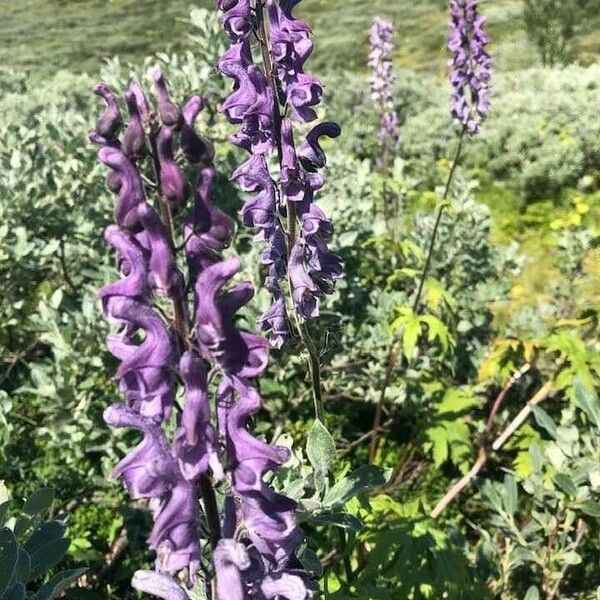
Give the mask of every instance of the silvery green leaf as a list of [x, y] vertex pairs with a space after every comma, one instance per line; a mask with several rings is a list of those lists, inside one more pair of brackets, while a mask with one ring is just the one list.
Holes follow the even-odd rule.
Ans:
[[544, 428], [553, 439], [556, 439], [557, 433], [557, 429], [553, 419], [550, 416], [545, 410], [538, 406], [533, 406], [532, 410], [536, 421], [540, 427]]
[[506, 511], [509, 515], [514, 515], [517, 509], [518, 505], [518, 492], [515, 477], [511, 475], [508, 475], [505, 477], [503, 489], [504, 493], [504, 503]]
[[317, 473], [324, 475], [328, 473], [335, 456], [336, 449], [334, 439], [321, 421], [316, 419], [308, 435], [306, 450], [309, 461]]
[[539, 600], [540, 596], [538, 589], [534, 586], [530, 586], [532, 587], [529, 587], [525, 595], [524, 600]]
[[558, 473], [554, 476], [554, 480], [556, 484], [567, 496], [574, 497], [577, 493], [577, 489], [571, 477], [564, 473]]

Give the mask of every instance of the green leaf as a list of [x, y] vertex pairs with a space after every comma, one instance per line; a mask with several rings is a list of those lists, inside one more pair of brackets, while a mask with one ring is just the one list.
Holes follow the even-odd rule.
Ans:
[[576, 565], [582, 563], [582, 559], [581, 555], [574, 551], [568, 551], [563, 554], [560, 561], [564, 564], [572, 565]]
[[592, 500], [588, 500], [581, 504], [580, 509], [583, 513], [589, 516], [600, 518], [600, 503]]
[[532, 409], [535, 419], [539, 426], [545, 429], [552, 438], [556, 439], [557, 430], [555, 424], [553, 420], [545, 410], [538, 406], [533, 406]]
[[524, 600], [539, 600], [540, 596], [538, 589], [534, 586], [531, 586], [527, 591]]
[[15, 535], [19, 538], [28, 530], [32, 522], [32, 518], [27, 515], [23, 514], [17, 517], [13, 528]]
[[40, 524], [33, 532], [25, 543], [23, 547], [29, 554], [33, 554], [42, 547], [64, 536], [66, 529], [65, 525], [60, 521], [49, 521]]
[[554, 480], [556, 484], [567, 496], [574, 497], [577, 493], [577, 488], [574, 483], [571, 477], [564, 473], [558, 473], [554, 476]]
[[323, 573], [323, 568], [322, 564], [317, 555], [313, 550], [307, 547], [301, 553], [298, 557], [303, 566], [305, 570], [312, 573], [317, 577], [321, 577]]
[[40, 488], [27, 498], [23, 507], [23, 512], [31, 516], [35, 516], [48, 509], [51, 507], [54, 499], [54, 490], [50, 488]]
[[336, 483], [328, 490], [323, 499], [323, 505], [330, 507], [339, 506], [344, 504], [351, 498], [369, 489], [380, 487], [386, 484], [391, 474], [391, 470], [369, 465], [363, 465]]
[[307, 440], [306, 453], [311, 464], [317, 473], [321, 475], [327, 475], [335, 457], [336, 449], [334, 439], [321, 421], [317, 419], [309, 432]]
[[478, 406], [480, 404], [480, 400], [473, 394], [473, 390], [468, 387], [464, 387], [460, 388], [451, 388], [446, 391], [442, 400], [436, 407], [436, 412], [441, 414], [448, 413], [461, 413], [470, 408]]
[[34, 600], [52, 600], [67, 587], [80, 576], [88, 570], [85, 568], [79, 568], [61, 572], [56, 575], [45, 584], [34, 597]]
[[354, 516], [346, 513], [329, 513], [327, 514], [320, 514], [313, 518], [313, 522], [317, 525], [327, 525], [339, 527], [359, 532], [363, 526], [362, 522]]
[[587, 387], [585, 385], [580, 377], [575, 377], [573, 386], [575, 395], [575, 400], [578, 407], [585, 412], [588, 417], [593, 421], [598, 429], [600, 429], [600, 404], [597, 396], [594, 390]]
[[406, 317], [404, 325], [403, 342], [403, 351], [406, 358], [410, 360], [415, 349], [421, 332], [421, 324], [420, 319], [413, 314]]
[[23, 548], [19, 548], [17, 564], [13, 576], [13, 582], [27, 584], [30, 575], [31, 563], [29, 555]]
[[3, 528], [0, 532], [0, 594], [6, 590], [14, 575], [18, 559], [18, 544], [14, 534], [9, 528]]
[[60, 562], [67, 551], [70, 541], [66, 538], [60, 538], [44, 544], [31, 553], [31, 579], [36, 579]]

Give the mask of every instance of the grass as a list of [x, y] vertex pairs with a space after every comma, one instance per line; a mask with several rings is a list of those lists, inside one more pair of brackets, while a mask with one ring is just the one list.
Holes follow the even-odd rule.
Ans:
[[[77, 72], [96, 73], [103, 58], [117, 54], [127, 61], [133, 61], [167, 48], [178, 50], [189, 47], [187, 18], [191, 4], [188, 0], [38, 0], [2, 0], [2, 16], [0, 23], [0, 64], [17, 69], [37, 72], [43, 74], [65, 68]], [[313, 68], [320, 70], [326, 67], [359, 70], [365, 69], [369, 26], [373, 15], [384, 15], [395, 21], [397, 46], [396, 61], [399, 67], [445, 73], [446, 61], [444, 49], [447, 24], [446, 2], [441, 0], [304, 0], [297, 8], [299, 16], [307, 18], [314, 30], [317, 41]], [[521, 0], [483, 0], [483, 11], [487, 13], [494, 42], [493, 50], [498, 64], [503, 68], [530, 66], [536, 55], [526, 41], [520, 22]], [[213, 5], [212, 0], [198, 0], [195, 4], [209, 7]]]

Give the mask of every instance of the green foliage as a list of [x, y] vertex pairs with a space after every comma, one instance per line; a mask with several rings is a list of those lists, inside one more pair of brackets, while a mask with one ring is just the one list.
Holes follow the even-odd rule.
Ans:
[[558, 63], [566, 64], [572, 60], [574, 51], [573, 42], [576, 35], [583, 29], [589, 26], [589, 16], [596, 13], [600, 7], [597, 0], [524, 0], [523, 18], [528, 37], [536, 45], [543, 64], [552, 66]]
[[[345, 275], [317, 325], [309, 325], [322, 363], [326, 417], [314, 422], [305, 362], [297, 344], [271, 356], [268, 374], [260, 383], [266, 410], [255, 422], [255, 433], [289, 447], [293, 456], [272, 482], [297, 502], [306, 540], [298, 558], [334, 599], [487, 598], [592, 597], [599, 584], [600, 430], [598, 332], [600, 261], [597, 221], [599, 214], [600, 132], [597, 116], [599, 70], [596, 66], [497, 73], [493, 111], [479, 138], [468, 142], [443, 214], [419, 313], [412, 308], [455, 142], [451, 132], [446, 89], [435, 74], [399, 71], [395, 102], [404, 124], [401, 154], [385, 176], [374, 169], [377, 125], [364, 76], [340, 69], [326, 74], [327, 114], [341, 119], [345, 135], [328, 144], [327, 183], [318, 200], [337, 227], [332, 245], [345, 262]], [[3, 68], [0, 74], [0, 282], [0, 468], [14, 497], [29, 497], [17, 514], [0, 500], [0, 525], [8, 522], [16, 537], [2, 542], [0, 582], [10, 580], [14, 597], [54, 598], [81, 573], [73, 570], [83, 562], [89, 567], [85, 590], [68, 590], [71, 597], [128, 599], [131, 572], [149, 566], [153, 558], [144, 547], [150, 520], [143, 506], [131, 506], [107, 475], [135, 438], [129, 433], [110, 434], [100, 416], [118, 393], [110, 379], [115, 367], [104, 349], [105, 330], [94, 292], [111, 277], [114, 269], [101, 241], [102, 230], [111, 220], [112, 202], [85, 136], [98, 111], [89, 76], [60, 72], [43, 81]], [[146, 81], [148, 69], [158, 62], [165, 70], [177, 101], [199, 91], [208, 101], [198, 125], [217, 146], [217, 203], [235, 217], [242, 201], [227, 179], [242, 157], [226, 142], [231, 130], [216, 110], [229, 86], [213, 70], [224, 43], [213, 13], [194, 9], [192, 24], [172, 21], [180, 3], [170, 3], [166, 17], [148, 13], [148, 44], [169, 33], [179, 50], [144, 59], [146, 42], [122, 48], [122, 29], [136, 24], [145, 2], [70, 3], [56, 20], [57, 31], [85, 5], [100, 28], [109, 10], [121, 20], [97, 49], [94, 37], [80, 53], [85, 69], [103, 53], [140, 57], [136, 65], [114, 57], [106, 60], [101, 77], [120, 90], [133, 75]], [[444, 3], [371, 3], [355, 2], [307, 2], [298, 7], [316, 16], [317, 64], [363, 67], [369, 22], [376, 7], [389, 15], [401, 14], [397, 63], [443, 68]], [[521, 3], [503, 0], [488, 7], [492, 31], [503, 30], [496, 58], [521, 55], [527, 67], [532, 63], [514, 27]], [[498, 452], [490, 451], [493, 439], [547, 380], [554, 390]], [[482, 448], [489, 452], [486, 467], [436, 521], [427, 515], [458, 477], [469, 470]], [[392, 347], [397, 343], [401, 352], [390, 374], [374, 465], [366, 465], [370, 430]], [[241, 227], [234, 250], [243, 257], [245, 275], [259, 281], [258, 251]], [[525, 362], [531, 368], [507, 393], [488, 434], [487, 419], [500, 390]], [[241, 316], [249, 329], [269, 298], [261, 291], [254, 306]], [[56, 490], [56, 505], [69, 519], [40, 519], [52, 502], [49, 488]], [[72, 61], [72, 47], [48, 56], [50, 62]], [[128, 547], [109, 565], [116, 544], [124, 539]], [[14, 24], [13, 15], [0, 26], [0, 40]], [[70, 571], [54, 574], [58, 556]], [[38, 59], [24, 52], [21, 63], [32, 64]]]
[[[37, 490], [27, 498], [18, 512], [10, 517], [11, 502], [8, 498], [4, 484], [0, 482], [0, 599], [9, 600], [30, 598], [34, 600], [51, 600], [55, 598], [85, 572], [86, 568], [80, 568], [57, 572], [52, 577], [46, 577], [65, 556], [70, 541], [64, 537], [66, 529], [65, 521], [59, 520], [44, 520], [44, 515], [52, 508], [54, 493], [50, 488], [42, 488]], [[36, 587], [35, 593], [31, 587]]]

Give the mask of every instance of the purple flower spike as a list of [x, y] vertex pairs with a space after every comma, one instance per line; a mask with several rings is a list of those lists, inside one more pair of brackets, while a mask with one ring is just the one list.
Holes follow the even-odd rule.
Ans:
[[380, 113], [380, 125], [378, 135], [380, 153], [377, 162], [379, 168], [383, 168], [389, 157], [389, 153], [396, 151], [400, 142], [399, 119], [394, 107], [393, 94], [394, 79], [392, 57], [394, 48], [393, 41], [394, 31], [392, 22], [376, 17], [373, 21], [370, 34], [371, 50], [369, 56], [369, 65], [373, 71], [371, 78], [371, 96]]
[[489, 91], [492, 61], [485, 49], [490, 40], [484, 29], [486, 18], [478, 16], [478, 0], [450, 0], [450, 34], [447, 45], [452, 54], [450, 78], [453, 89], [451, 100], [451, 113], [455, 121], [470, 135], [477, 134], [491, 107], [489, 99]]
[[173, 131], [168, 127], [163, 127], [160, 132], [157, 141], [157, 149], [160, 162], [160, 186], [163, 197], [168, 201], [171, 206], [178, 207], [189, 195], [189, 188], [188, 183], [179, 167], [174, 159], [173, 152]]
[[[234, 81], [233, 92], [220, 107], [230, 123], [240, 126], [230, 141], [251, 153], [251, 157], [234, 172], [232, 178], [242, 190], [251, 194], [241, 209], [242, 223], [256, 231], [254, 241], [265, 243], [260, 260], [266, 267], [265, 286], [273, 296], [273, 304], [259, 320], [260, 329], [269, 332], [271, 345], [280, 348], [289, 329], [285, 307], [284, 293], [289, 286], [286, 274], [290, 271], [291, 288], [296, 284], [301, 288], [289, 290], [303, 319], [317, 316], [320, 297], [333, 290], [332, 282], [341, 263], [332, 255], [323, 255], [323, 243], [332, 237], [333, 228], [320, 209], [313, 205], [316, 193], [325, 183], [320, 171], [326, 164], [326, 157], [319, 140], [324, 136], [333, 138], [340, 135], [340, 127], [336, 123], [325, 122], [315, 126], [297, 151], [294, 141], [294, 122], [307, 123], [317, 118], [316, 109], [322, 98], [322, 87], [319, 79], [303, 70], [313, 48], [310, 29], [305, 22], [294, 17], [292, 11], [300, 0], [267, 0], [263, 5], [257, 4], [253, 10], [267, 8], [260, 16], [268, 32], [266, 39], [260, 42], [269, 46], [273, 72], [266, 75], [259, 63], [254, 61], [249, 35], [231, 35], [231, 18], [240, 11], [245, 16], [251, 2], [215, 1], [221, 11], [223, 23], [233, 41], [218, 63], [221, 73]], [[279, 165], [278, 181], [269, 171], [269, 165], [276, 152]], [[300, 222], [300, 227], [292, 226], [286, 234], [281, 225], [291, 217]], [[293, 247], [302, 248], [294, 256], [297, 260], [293, 274], [288, 249]], [[329, 265], [326, 269], [315, 269], [309, 262], [318, 262]]]
[[134, 573], [131, 583], [132, 587], [138, 591], [150, 594], [163, 600], [189, 600], [189, 597], [185, 590], [179, 586], [175, 580], [168, 576], [154, 571], [147, 571], [139, 570]]
[[182, 114], [179, 108], [171, 101], [165, 80], [160, 69], [156, 69], [152, 75], [155, 86], [155, 90], [158, 106], [158, 113], [162, 124], [168, 127], [178, 129], [182, 123]]
[[105, 101], [107, 105], [105, 112], [97, 120], [95, 129], [98, 135], [107, 140], [113, 140], [117, 135], [123, 124], [122, 118], [116, 97], [109, 87], [104, 84], [99, 84], [94, 87], [93, 91]]
[[[181, 600], [188, 596], [178, 582], [185, 571], [189, 588], [195, 584], [200, 565], [200, 520], [208, 525], [216, 575], [218, 600], [309, 600], [308, 575], [289, 569], [302, 536], [294, 519], [295, 502], [275, 492], [266, 482], [267, 474], [287, 461], [290, 452], [251, 436], [247, 422], [260, 410], [262, 401], [253, 381], [267, 368], [268, 342], [261, 336], [237, 329], [238, 312], [255, 294], [251, 283], [232, 283], [241, 265], [237, 258], [222, 259], [221, 252], [231, 244], [236, 223], [211, 202], [215, 177], [213, 145], [195, 132], [195, 121], [202, 108], [202, 98], [194, 95], [181, 110], [170, 99], [164, 79], [158, 71], [154, 75], [160, 120], [151, 112], [142, 89], [134, 82], [125, 94], [130, 120], [120, 140], [105, 126], [89, 136], [100, 147], [99, 159], [109, 167], [108, 187], [117, 195], [114, 225], [107, 228], [104, 238], [116, 250], [120, 279], [99, 291], [106, 317], [119, 328], [107, 338], [107, 347], [120, 363], [115, 376], [127, 403], [107, 408], [104, 419], [110, 426], [135, 428], [144, 438], [115, 468], [114, 476], [120, 478], [133, 498], [147, 498], [154, 524], [147, 543], [156, 553], [156, 573], [137, 572], [132, 583], [138, 589], [168, 600]], [[274, 93], [260, 67], [252, 62], [248, 40], [252, 14], [249, 1], [219, 0], [225, 23], [237, 45], [221, 63], [235, 81], [234, 92], [224, 105], [230, 119], [242, 126], [234, 141], [254, 154], [233, 178], [252, 196], [242, 210], [242, 219], [257, 229], [256, 239], [267, 243], [260, 257], [268, 272], [266, 283], [276, 302], [262, 318], [261, 327], [270, 331], [276, 345], [281, 345], [287, 333], [285, 302], [280, 286], [287, 273], [287, 240], [281, 225], [286, 198], [279, 199], [268, 169], [269, 153], [277, 146], [273, 130]], [[287, 194], [296, 186], [299, 243], [305, 249], [302, 266], [316, 295], [325, 288], [321, 281], [332, 262], [322, 244], [332, 228], [323, 214], [312, 202], [323, 181], [319, 174], [305, 169], [296, 154], [291, 128], [286, 133]], [[171, 208], [183, 202], [188, 184], [172, 147], [178, 147], [198, 175], [193, 207], [173, 220]], [[295, 49], [300, 59], [310, 51], [303, 28], [291, 24], [288, 33], [299, 36]], [[326, 163], [315, 132], [308, 151], [313, 166]], [[211, 483], [221, 479], [225, 500], [221, 514], [213, 514], [217, 505]], [[177, 268], [179, 249], [185, 249], [187, 273]], [[168, 436], [171, 415], [176, 405], [175, 434]], [[210, 393], [215, 391], [216, 419], [212, 420]], [[288, 17], [293, 3], [282, 2], [282, 9]], [[158, 149], [151, 158], [144, 151], [145, 147]]]
[[129, 122], [123, 136], [122, 148], [126, 156], [132, 160], [137, 161], [144, 157], [146, 152], [145, 143], [145, 137], [143, 125], [136, 96], [130, 88], [124, 95], [127, 105], [129, 113]]

